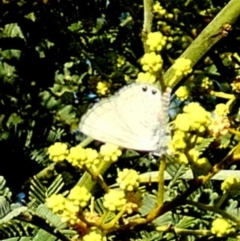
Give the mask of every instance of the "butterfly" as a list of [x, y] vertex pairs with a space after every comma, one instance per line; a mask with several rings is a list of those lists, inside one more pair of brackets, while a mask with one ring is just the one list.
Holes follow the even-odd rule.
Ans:
[[166, 146], [169, 139], [170, 133], [168, 126], [168, 112], [171, 93], [171, 89], [168, 87], [163, 95], [160, 90], [155, 86], [151, 84], [139, 83], [134, 83], [124, 87], [112, 96], [101, 100], [91, 108], [82, 116], [79, 126], [81, 132], [90, 137], [99, 141], [107, 143], [111, 143], [121, 147], [140, 151], [155, 152], [161, 152]]

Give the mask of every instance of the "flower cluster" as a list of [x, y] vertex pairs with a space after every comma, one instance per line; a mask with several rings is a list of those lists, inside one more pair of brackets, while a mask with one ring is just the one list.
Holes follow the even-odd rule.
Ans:
[[159, 15], [160, 16], [161, 16], [165, 15], [167, 11], [165, 10], [167, 9], [165, 9], [161, 6], [159, 2], [156, 2], [153, 7], [153, 12]]
[[78, 217], [78, 213], [80, 209], [86, 207], [91, 197], [91, 195], [85, 187], [81, 187], [75, 186], [70, 192], [69, 196], [65, 197], [61, 194], [55, 194], [46, 199], [46, 204], [48, 208], [49, 208], [55, 213], [59, 214], [61, 217], [62, 222], [67, 222], [71, 224], [74, 224], [80, 222], [79, 218]]
[[220, 115], [214, 114], [213, 115], [211, 121], [211, 123], [208, 128], [212, 136], [216, 137], [215, 138], [219, 137], [228, 133], [228, 130], [230, 126], [230, 122], [227, 116]]
[[215, 106], [215, 110], [214, 111], [217, 115], [222, 116], [227, 116], [228, 113], [229, 115], [229, 108], [226, 104], [221, 103], [219, 104], [218, 104]]
[[175, 75], [176, 77], [180, 77], [185, 76], [192, 72], [191, 64], [191, 60], [190, 59], [180, 58], [176, 60], [172, 67], [173, 67], [174, 70], [175, 68]]
[[101, 82], [98, 82], [96, 89], [97, 87], [97, 93], [102, 96], [103, 96], [109, 93], [109, 85], [108, 83], [104, 81], [99, 81]]
[[183, 108], [183, 113], [178, 114], [174, 122], [173, 122], [175, 126], [175, 130], [172, 139], [169, 144], [169, 148], [177, 157], [178, 162], [182, 164], [191, 164], [193, 168], [201, 168], [202, 173], [208, 172], [211, 166], [206, 158], [200, 157], [201, 153], [194, 146], [201, 144], [204, 139], [203, 136], [207, 133], [209, 124], [211, 123], [211, 114], [202, 107], [197, 103], [192, 102]]
[[123, 169], [123, 171], [119, 171], [118, 174], [117, 182], [119, 185], [120, 189], [128, 191], [132, 191], [137, 189], [139, 186], [139, 176], [137, 172], [135, 170], [131, 169]]
[[86, 241], [107, 241], [107, 239], [105, 235], [101, 233], [101, 231], [96, 229], [92, 229], [94, 230], [91, 230], [88, 234], [84, 235], [83, 239], [81, 240]]
[[97, 165], [100, 161], [99, 159], [99, 155], [97, 151], [93, 149], [89, 148], [83, 148], [79, 145], [76, 146], [71, 148], [70, 149], [69, 155], [66, 158], [66, 160], [74, 166], [77, 166], [81, 168], [85, 165], [86, 166], [89, 168], [93, 166], [93, 165]]
[[210, 81], [208, 77], [206, 77], [202, 79], [201, 87], [205, 89], [210, 90], [213, 88], [213, 82], [211, 80]]
[[175, 93], [177, 98], [181, 100], [182, 101], [186, 100], [187, 99], [188, 99], [190, 92], [188, 87], [186, 86], [183, 86], [179, 87]]
[[68, 199], [73, 202], [76, 206], [85, 207], [86, 207], [91, 197], [91, 195], [88, 190], [84, 187], [75, 186], [70, 192], [68, 196]]
[[126, 205], [127, 201], [125, 197], [125, 195], [124, 191], [115, 189], [110, 189], [110, 190], [106, 195], [105, 193], [103, 204], [106, 209], [113, 212], [115, 211], [119, 211]]
[[142, 67], [144, 71], [152, 73], [155, 73], [159, 71], [162, 67], [163, 60], [162, 60], [161, 56], [157, 54], [155, 52], [145, 53], [141, 60]]
[[113, 144], [107, 143], [105, 144], [100, 147], [100, 151], [99, 153], [101, 157], [104, 161], [110, 161], [114, 162], [117, 161], [119, 156], [121, 156], [122, 152], [119, 148], [119, 147]]
[[67, 144], [59, 142], [57, 142], [55, 143], [49, 147], [47, 153], [48, 151], [49, 157], [50, 159], [55, 162], [60, 162], [66, 159], [67, 156], [69, 152], [68, 149]]
[[210, 112], [206, 111], [199, 103], [193, 102], [184, 107], [183, 112], [182, 114], [177, 115], [177, 116], [174, 122], [176, 128], [184, 132], [188, 132], [191, 131], [200, 133], [204, 133], [208, 128], [208, 127], [211, 122], [211, 116]]
[[146, 41], [146, 45], [150, 46], [149, 47], [150, 52], [151, 51], [155, 51], [157, 52], [162, 50], [162, 49], [166, 44], [166, 39], [168, 39], [164, 36], [163, 36], [161, 32], [153, 32], [149, 33]]
[[240, 93], [240, 76], [239, 76], [231, 83], [232, 89], [232, 90], [236, 92], [236, 93]]
[[146, 82], [150, 83], [154, 83], [156, 80], [156, 76], [148, 72], [144, 73], [145, 72], [140, 72], [138, 75], [137, 79], [136, 80], [137, 83], [146, 83]]
[[239, 191], [240, 187], [240, 178], [238, 177], [228, 177], [222, 182], [221, 186], [221, 190], [225, 193], [227, 192], [232, 193]]
[[126, 61], [125, 57], [121, 56], [120, 55], [117, 59], [117, 66], [119, 69], [122, 65], [123, 66]]
[[218, 218], [214, 220], [212, 224], [211, 232], [217, 236], [218, 237], [223, 237], [229, 234], [234, 232], [235, 230], [235, 229], [231, 223], [231, 222], [223, 218]]

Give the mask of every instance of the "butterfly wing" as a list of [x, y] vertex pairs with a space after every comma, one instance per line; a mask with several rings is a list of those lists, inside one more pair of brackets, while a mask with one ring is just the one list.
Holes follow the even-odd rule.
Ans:
[[115, 98], [114, 102], [116, 107], [116, 111], [121, 121], [123, 129], [128, 132], [128, 136], [126, 135], [124, 139], [124, 146], [131, 149], [146, 151], [151, 151], [157, 149], [157, 144], [159, 140], [159, 123], [158, 112], [161, 112], [161, 93], [157, 88], [152, 85], [148, 84], [133, 84], [123, 88], [118, 94]]
[[162, 101], [162, 96], [159, 90], [151, 84], [132, 84], [123, 88], [110, 98], [103, 100], [93, 106], [82, 118], [80, 124], [80, 130], [85, 134], [95, 139], [100, 141], [112, 143], [125, 148], [146, 151], [154, 151], [158, 149], [161, 136], [161, 125], [164, 121], [165, 115], [162, 115], [163, 110]]

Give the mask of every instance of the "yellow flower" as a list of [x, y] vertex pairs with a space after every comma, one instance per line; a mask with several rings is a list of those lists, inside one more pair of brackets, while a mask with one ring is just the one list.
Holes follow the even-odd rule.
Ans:
[[106, 194], [105, 193], [104, 200], [103, 204], [106, 209], [110, 211], [119, 211], [125, 206], [127, 201], [126, 200], [125, 196], [124, 191], [120, 190], [112, 189]]
[[103, 96], [109, 93], [109, 85], [108, 83], [104, 81], [100, 81], [100, 83], [99, 81], [97, 85], [96, 89], [97, 87], [97, 92], [98, 94]]
[[185, 132], [178, 130], [176, 131], [175, 131], [171, 141], [170, 141], [169, 145], [170, 151], [171, 149], [174, 153], [177, 150], [182, 150], [186, 148], [187, 147], [186, 138], [187, 137], [185, 133]]
[[240, 178], [238, 177], [228, 177], [222, 182], [221, 186], [221, 190], [225, 193], [228, 192], [233, 193], [237, 191], [239, 191], [240, 187]]
[[188, 159], [184, 153], [180, 153], [177, 155], [178, 157], [177, 161], [181, 164], [188, 164], [189, 163]]
[[114, 162], [117, 161], [119, 156], [121, 156], [122, 152], [119, 148], [119, 147], [113, 144], [107, 143], [103, 145], [102, 145], [100, 149], [100, 152], [99, 153], [104, 161], [110, 161]]
[[91, 197], [91, 195], [89, 191], [84, 187], [75, 186], [70, 192], [67, 198], [71, 201], [77, 206], [84, 207], [86, 207]]
[[47, 198], [46, 200], [46, 204], [48, 208], [53, 209], [51, 210], [55, 213], [61, 212], [64, 209], [65, 203], [66, 198], [61, 194], [53, 194], [53, 195]]
[[189, 96], [189, 88], [186, 86], [183, 86], [179, 87], [175, 93], [178, 99], [180, 99], [182, 101], [186, 100]]
[[189, 116], [185, 113], [181, 113], [179, 114], [178, 114], [174, 122], [175, 123], [175, 127], [179, 130], [185, 132], [191, 131], [190, 130], [192, 122], [189, 118]]
[[94, 230], [91, 230], [88, 234], [84, 235], [83, 240], [84, 241], [107, 241], [107, 239], [105, 235], [104, 235], [98, 230], [92, 229]]
[[225, 115], [229, 114], [229, 108], [226, 104], [220, 103], [221, 104], [217, 104], [215, 108], [214, 112], [220, 116], [227, 116]]
[[235, 231], [235, 229], [231, 223], [227, 220], [223, 218], [218, 218], [214, 220], [212, 224], [211, 232], [217, 236], [218, 237], [223, 237]]
[[147, 73], [140, 72], [138, 75], [137, 79], [136, 80], [137, 83], [144, 83], [148, 82], [146, 83], [151, 83], [151, 84], [155, 82], [156, 80], [156, 76], [151, 74], [152, 73], [146, 72]]
[[191, 60], [190, 59], [180, 58], [176, 60], [172, 67], [176, 70], [175, 75], [176, 76], [185, 76], [192, 72], [191, 64]]
[[200, 155], [200, 152], [199, 151], [195, 149], [192, 149], [188, 151], [188, 154], [192, 161], [196, 161]]
[[155, 52], [145, 53], [141, 60], [142, 67], [144, 71], [152, 73], [155, 73], [161, 70], [163, 61], [160, 55], [157, 55]]
[[159, 2], [156, 2], [153, 7], [153, 12], [159, 14], [157, 15], [162, 16], [166, 14], [166, 9], [165, 9], [161, 6]]
[[65, 203], [64, 209], [60, 215], [61, 217], [61, 221], [64, 222], [68, 222], [68, 223], [73, 225], [78, 223], [80, 221], [78, 217], [78, 213], [80, 209], [75, 203], [69, 200], [66, 200]]
[[70, 149], [70, 150], [69, 154], [66, 159], [66, 160], [74, 166], [77, 166], [82, 167], [82, 163], [86, 158], [86, 153], [84, 148], [79, 145], [76, 146], [71, 148]]
[[210, 81], [208, 77], [206, 77], [202, 79], [201, 87], [203, 87], [205, 89], [212, 89], [213, 85], [213, 82], [211, 80]]
[[159, 32], [152, 32], [150, 33], [149, 33], [147, 38], [146, 43], [149, 47], [149, 50], [152, 51], [161, 51], [161, 49], [165, 46], [166, 42], [166, 37], [161, 34], [163, 33]]
[[131, 191], [136, 190], [139, 186], [139, 175], [135, 170], [131, 169], [126, 169], [126, 168], [122, 170], [124, 171], [119, 171], [118, 174], [117, 182], [122, 190]]
[[59, 142], [57, 142], [53, 145], [51, 145], [48, 149], [49, 158], [53, 161], [55, 162], [59, 162], [65, 160], [69, 152], [67, 148], [67, 144]]
[[97, 165], [99, 162], [100, 161], [98, 157], [99, 157], [98, 153], [96, 150], [89, 148], [84, 149], [84, 148], [79, 145], [75, 146], [77, 147], [72, 147], [70, 150], [70, 152], [66, 159], [70, 163], [74, 166], [76, 166], [80, 168], [82, 168], [84, 165], [89, 168], [93, 166], [93, 165]]
[[89, 168], [93, 166], [98, 164], [100, 162], [99, 157], [99, 155], [97, 151], [91, 148], [86, 148], [85, 150], [86, 154], [86, 158], [83, 163], [84, 164]]

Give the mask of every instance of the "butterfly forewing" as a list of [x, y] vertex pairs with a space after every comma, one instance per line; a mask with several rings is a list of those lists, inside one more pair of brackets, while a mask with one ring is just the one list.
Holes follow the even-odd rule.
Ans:
[[80, 124], [80, 130], [85, 134], [99, 141], [112, 143], [125, 148], [146, 151], [154, 151], [158, 149], [162, 133], [161, 126], [167, 121], [163, 120], [167, 115], [163, 114], [162, 98], [163, 99], [168, 97], [163, 97], [158, 89], [152, 85], [148, 84], [132, 84], [125, 87], [111, 97], [103, 100], [93, 106], [82, 118]]

